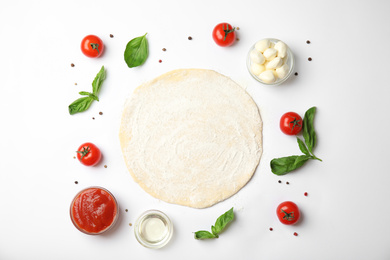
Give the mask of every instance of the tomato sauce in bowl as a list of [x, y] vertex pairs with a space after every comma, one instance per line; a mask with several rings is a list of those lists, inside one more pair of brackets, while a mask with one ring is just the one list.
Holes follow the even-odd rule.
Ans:
[[84, 233], [92, 235], [98, 235], [110, 229], [115, 223], [117, 219], [119, 211], [117, 202], [114, 196], [106, 189], [99, 187], [90, 187], [79, 192], [72, 201], [70, 209], [70, 214], [72, 222], [77, 229]]

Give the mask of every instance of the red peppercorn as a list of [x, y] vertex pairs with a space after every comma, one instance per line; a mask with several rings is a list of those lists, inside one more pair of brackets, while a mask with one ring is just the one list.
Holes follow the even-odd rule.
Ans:
[[293, 233], [294, 236], [298, 236], [298, 233], [296, 232]]
[[273, 228], [271, 227], [268, 229], [271, 231], [273, 231]]
[[162, 63], [162, 60], [160, 58], [159, 63]]
[[308, 196], [308, 193], [306, 192], [305, 191], [304, 196]]

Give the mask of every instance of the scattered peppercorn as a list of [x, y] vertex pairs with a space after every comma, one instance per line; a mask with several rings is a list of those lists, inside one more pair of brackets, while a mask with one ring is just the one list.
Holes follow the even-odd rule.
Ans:
[[160, 58], [159, 63], [162, 63], [162, 60]]
[[296, 232], [293, 233], [294, 236], [298, 236], [298, 233]]
[[113, 38], [114, 37], [113, 34], [110, 34], [110, 37]]
[[72, 63], [71, 62], [71, 67], [74, 67], [76, 65]]
[[107, 165], [104, 165], [104, 168], [107, 168]]
[[75, 184], [78, 184], [78, 181], [75, 181]]
[[93, 120], [95, 120], [95, 117], [92, 117]]
[[268, 229], [271, 231], [273, 231], [273, 228], [271, 227]]
[[310, 40], [307, 40], [306, 43], [309, 44], [311, 43]]
[[236, 37], [236, 41], [239, 41], [241, 39], [237, 38]]
[[309, 56], [308, 61], [312, 61], [312, 58], [310, 57]]
[[77, 85], [77, 83], [74, 84]]
[[125, 209], [125, 212], [128, 212], [128, 209]]
[[99, 112], [99, 115], [103, 115], [103, 112]]
[[294, 72], [296, 73], [293, 75], [298, 76], [298, 72]]
[[279, 179], [278, 183], [282, 183], [281, 179], [280, 181]]
[[236, 30], [240, 30], [240, 28], [238, 27], [236, 27]]
[[76, 156], [74, 156], [73, 159], [76, 159]]
[[166, 48], [164, 48], [161, 50], [165, 52], [166, 50]]
[[192, 37], [190, 36], [189, 35], [188, 40], [192, 40]]
[[286, 182], [287, 185], [289, 185], [289, 182]]
[[308, 196], [308, 193], [306, 192], [305, 191], [304, 196]]
[[129, 226], [132, 226], [132, 223], [129, 223]]

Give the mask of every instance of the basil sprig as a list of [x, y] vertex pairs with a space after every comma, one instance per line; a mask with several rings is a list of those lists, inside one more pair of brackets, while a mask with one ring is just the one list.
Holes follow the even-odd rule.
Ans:
[[80, 95], [85, 96], [78, 99], [71, 103], [68, 108], [71, 115], [81, 112], [82, 112], [88, 109], [94, 100], [99, 101], [98, 94], [100, 91], [103, 81], [105, 80], [106, 74], [104, 67], [103, 65], [92, 83], [92, 94], [91, 92], [81, 91], [79, 93]]
[[312, 107], [306, 111], [303, 121], [303, 135], [305, 142], [303, 142], [298, 136], [297, 139], [298, 145], [303, 155], [295, 155], [286, 157], [278, 158], [271, 160], [270, 164], [272, 172], [277, 175], [283, 175], [288, 173], [299, 168], [305, 164], [309, 159], [314, 159], [322, 161], [313, 154], [313, 150], [316, 145], [317, 139], [316, 134], [314, 128], [314, 116], [316, 111], [316, 107]]
[[231, 208], [231, 209], [220, 216], [216, 221], [214, 226], [211, 226], [211, 230], [212, 232], [202, 230], [194, 233], [195, 235], [194, 234], [195, 239], [204, 240], [202, 239], [207, 239], [218, 238], [220, 233], [224, 230], [227, 225], [234, 219], [234, 215], [233, 208]]
[[137, 37], [128, 42], [124, 53], [124, 57], [125, 61], [129, 68], [131, 68], [136, 67], [141, 65], [145, 62], [147, 58], [149, 53], [148, 50], [148, 41], [146, 37], [147, 32], [144, 36]]

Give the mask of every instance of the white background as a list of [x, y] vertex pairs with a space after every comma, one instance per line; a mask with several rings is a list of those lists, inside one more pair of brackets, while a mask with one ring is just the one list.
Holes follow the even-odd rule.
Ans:
[[[390, 15], [390, 2], [383, 1], [217, 1], [21, 1], [2, 0], [0, 4], [0, 196], [0, 260], [27, 259], [256, 259], [390, 259], [389, 239], [390, 227], [389, 123]], [[180, 68], [202, 68], [215, 70], [230, 77], [245, 88], [259, 106], [264, 123], [262, 160], [251, 181], [233, 197], [210, 208], [200, 210], [166, 203], [150, 196], [133, 181], [124, 164], [118, 138], [121, 111], [125, 100], [138, 85], [168, 71]], [[120, 218], [114, 229], [104, 235], [88, 236], [78, 231], [69, 219], [69, 204], [79, 190], [92, 185], [104, 186], [114, 194], [120, 205]], [[295, 54], [297, 75], [279, 87], [267, 87], [256, 82], [247, 71], [245, 62], [247, 51], [254, 42], [265, 37], [279, 38], [287, 43]], [[324, 162], [311, 161], [297, 171], [281, 177], [272, 174], [268, 165], [272, 158], [300, 153], [295, 138], [282, 134], [278, 125], [280, 116], [288, 110], [303, 113], [312, 106], [318, 107], [315, 121], [318, 143], [314, 153]], [[135, 239], [132, 225], [141, 213], [149, 209], [159, 209], [170, 215], [176, 231], [171, 241], [164, 249], [153, 250], [142, 247]], [[94, 102], [88, 111], [71, 116], [67, 113], [68, 105], [79, 96], [78, 91], [90, 91], [92, 80], [103, 64], [107, 70], [107, 78], [100, 93], [100, 102]], [[143, 66], [131, 69], [124, 63], [123, 54], [127, 41], [148, 32], [150, 56]], [[203, 229], [208, 230], [218, 216], [231, 207], [235, 208], [236, 219], [218, 239], [210, 241], [196, 241], [192, 232]], [[89, 140], [102, 149], [103, 160], [97, 167], [87, 168], [73, 158], [78, 145]], [[229, 48], [218, 47], [211, 38], [212, 29], [218, 22], [228, 22], [239, 28], [237, 43]], [[296, 226], [283, 226], [276, 217], [275, 208], [283, 200], [292, 200], [300, 206], [303, 217]], [[82, 38], [89, 34], [99, 35], [107, 48], [102, 58], [90, 59], [82, 54], [79, 46]]]

